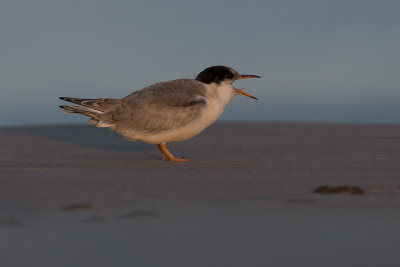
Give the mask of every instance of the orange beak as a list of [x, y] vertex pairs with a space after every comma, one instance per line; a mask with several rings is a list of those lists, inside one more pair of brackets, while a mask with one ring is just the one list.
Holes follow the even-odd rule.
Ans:
[[[261, 78], [260, 76], [256, 75], [240, 74], [240, 76], [237, 80], [252, 78]], [[236, 89], [236, 93], [239, 94], [258, 100], [257, 98], [243, 91], [242, 89], [245, 89], [243, 88], [241, 89]]]
[[260, 76], [256, 75], [241, 74], [240, 73], [240, 78], [239, 76], [238, 80], [242, 79], [255, 78], [261, 78]]
[[236, 93], [239, 94], [246, 96], [250, 98], [252, 98], [256, 100], [258, 100], [257, 98], [243, 91], [242, 89], [245, 89], [243, 88], [241, 89], [236, 89]]

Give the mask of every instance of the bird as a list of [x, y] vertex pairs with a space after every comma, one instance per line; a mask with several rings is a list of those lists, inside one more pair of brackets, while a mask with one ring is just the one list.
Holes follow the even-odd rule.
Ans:
[[111, 98], [102, 98], [90, 99], [66, 97], [59, 97], [59, 99], [75, 104], [70, 106], [64, 105], [59, 106], [66, 113], [75, 113], [89, 117], [89, 122], [99, 127], [106, 127], [120, 134], [128, 141], [140, 141], [150, 144], [155, 144], [160, 151], [165, 161], [178, 162], [187, 162], [189, 159], [176, 157], [166, 148], [166, 143], [183, 141], [196, 136], [217, 120], [231, 100], [238, 95], [243, 95], [257, 100], [257, 98], [240, 89], [233, 87], [233, 81], [251, 78], [262, 78], [257, 75], [241, 74], [232, 68], [224, 66], [212, 66], [203, 70], [193, 79], [178, 79], [156, 83], [139, 90], [133, 92], [127, 96], [119, 99]]

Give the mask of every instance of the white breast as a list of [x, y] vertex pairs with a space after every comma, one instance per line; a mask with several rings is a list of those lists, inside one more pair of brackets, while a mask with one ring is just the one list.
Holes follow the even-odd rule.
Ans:
[[201, 133], [205, 129], [217, 120], [223, 113], [224, 109], [234, 96], [234, 87], [230, 84], [223, 84], [217, 87], [214, 83], [206, 86], [207, 90], [207, 97], [206, 95], [207, 102], [202, 114], [195, 120], [191, 122], [182, 128], [174, 129], [153, 135], [148, 135], [139, 139], [147, 143], [157, 144], [160, 143], [176, 142], [186, 140]]

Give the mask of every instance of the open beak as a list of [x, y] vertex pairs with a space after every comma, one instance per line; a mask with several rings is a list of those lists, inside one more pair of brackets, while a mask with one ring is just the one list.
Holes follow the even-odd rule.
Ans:
[[239, 76], [238, 80], [242, 79], [255, 78], [261, 78], [260, 76], [256, 75], [241, 74], [240, 73], [240, 78]]
[[256, 100], [258, 100], [257, 98], [243, 91], [242, 89], [245, 89], [243, 88], [241, 89], [236, 89], [236, 93], [239, 94], [246, 96], [250, 98], [252, 98]]
[[[240, 77], [237, 80], [252, 78], [261, 78], [261, 77], [257, 75], [241, 74], [240, 73]], [[245, 89], [243, 88], [241, 89], [236, 89], [236, 93], [239, 94], [258, 100], [257, 98], [243, 91], [242, 89]]]

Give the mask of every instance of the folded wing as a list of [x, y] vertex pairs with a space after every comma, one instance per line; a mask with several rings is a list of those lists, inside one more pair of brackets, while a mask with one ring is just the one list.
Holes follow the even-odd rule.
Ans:
[[181, 79], [172, 81], [155, 84], [135, 92], [119, 100], [119, 103], [110, 111], [97, 115], [98, 127], [109, 127], [129, 139], [134, 140], [136, 135], [156, 134], [163, 131], [175, 129], [183, 127], [194, 120], [199, 117], [207, 103], [204, 84], [195, 80]]

